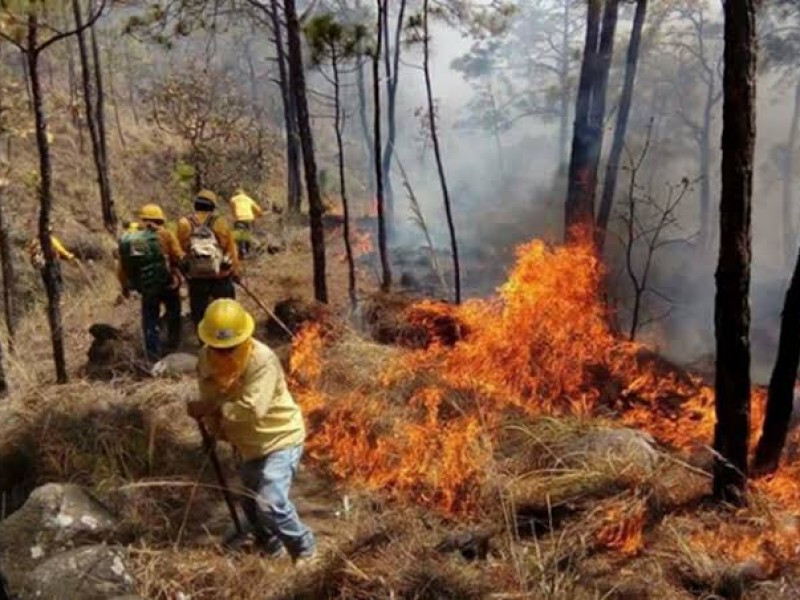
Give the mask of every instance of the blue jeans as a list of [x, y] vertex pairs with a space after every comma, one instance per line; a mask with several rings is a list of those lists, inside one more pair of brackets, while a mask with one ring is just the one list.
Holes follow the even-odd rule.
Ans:
[[263, 457], [245, 462], [239, 469], [243, 484], [249, 495], [245, 496], [242, 501], [244, 511], [253, 528], [254, 535], [261, 545], [270, 553], [277, 554], [282, 544], [293, 558], [310, 555], [314, 551], [316, 544], [314, 536], [308, 527], [301, 522], [294, 506], [289, 498], [289, 491], [303, 452], [303, 446], [294, 446], [273, 452]]
[[181, 327], [181, 302], [178, 290], [168, 289], [159, 294], [150, 296], [143, 296], [141, 309], [142, 315], [142, 327], [147, 355], [150, 360], [157, 360], [162, 357], [162, 346], [160, 338], [160, 312], [162, 303], [165, 307], [168, 335], [168, 347], [172, 352], [180, 345]]

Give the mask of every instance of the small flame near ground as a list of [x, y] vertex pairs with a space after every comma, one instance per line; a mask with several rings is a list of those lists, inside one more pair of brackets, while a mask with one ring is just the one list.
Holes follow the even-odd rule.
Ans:
[[[295, 341], [291, 370], [298, 397], [314, 425], [308, 441], [308, 454], [349, 485], [381, 492], [391, 498], [418, 503], [453, 515], [470, 516], [479, 512], [503, 419], [512, 410], [528, 415], [594, 415], [599, 408], [612, 410], [624, 424], [646, 430], [667, 446], [685, 450], [712, 444], [714, 424], [714, 390], [697, 378], [648, 360], [643, 346], [623, 340], [610, 329], [608, 315], [599, 293], [604, 273], [590, 242], [555, 248], [536, 239], [518, 248], [516, 264], [495, 298], [469, 301], [458, 307], [424, 300], [410, 310], [409, 318], [431, 322], [440, 317], [457, 321], [468, 334], [454, 345], [441, 342], [432, 331], [433, 343], [423, 350], [403, 352], [373, 377], [380, 389], [355, 389], [333, 395], [318, 384], [324, 371], [324, 331], [314, 323], [302, 331]], [[631, 556], [642, 550], [647, 510], [644, 501], [609, 509], [595, 539], [601, 545]], [[789, 510], [800, 508], [800, 466], [786, 466], [772, 479], [754, 484], [756, 489]], [[797, 534], [758, 534], [739, 532], [736, 544], [726, 545], [728, 551], [761, 558], [769, 565], [773, 555], [757, 549], [781, 547], [794, 556]], [[765, 401], [764, 391], [754, 391], [752, 421], [754, 431], [761, 422]], [[697, 532], [691, 543], [720, 547], [719, 532]]]

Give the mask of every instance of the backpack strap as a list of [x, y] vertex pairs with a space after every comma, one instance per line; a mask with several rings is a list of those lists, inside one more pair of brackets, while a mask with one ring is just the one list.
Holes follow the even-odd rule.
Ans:
[[213, 231], [213, 225], [216, 220], [216, 215], [213, 213], [209, 213], [209, 214], [204, 223], [204, 225]]

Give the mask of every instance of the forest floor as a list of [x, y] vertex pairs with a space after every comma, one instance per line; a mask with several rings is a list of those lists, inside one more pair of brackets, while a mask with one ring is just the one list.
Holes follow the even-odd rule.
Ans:
[[[309, 423], [308, 453], [293, 491], [300, 513], [318, 535], [324, 559], [318, 567], [296, 573], [288, 559], [267, 560], [247, 546], [238, 551], [224, 551], [219, 543], [231, 522], [193, 422], [185, 415], [185, 403], [196, 391], [192, 375], [157, 380], [132, 371], [108, 381], [90, 381], [85, 370], [91, 323], [108, 323], [138, 335], [138, 303], [115, 304], [116, 287], [109, 269], [99, 263], [80, 271], [68, 265], [65, 328], [71, 383], [55, 387], [40, 305], [23, 323], [10, 369], [16, 392], [0, 411], [2, 455], [23, 448], [26, 475], [14, 483], [27, 491], [46, 482], [74, 482], [87, 487], [119, 516], [119, 524], [109, 541], [127, 546], [138, 593], [144, 598], [766, 598], [798, 598], [800, 522], [793, 472], [752, 490], [748, 508], [719, 507], [710, 503], [710, 406], [705, 383], [679, 368], [624, 344], [604, 349], [582, 345], [601, 336], [588, 320], [585, 340], [567, 330], [568, 339], [525, 322], [511, 290], [504, 290], [505, 312], [493, 301], [459, 310], [432, 303], [412, 304], [402, 316], [430, 338], [397, 336], [394, 345], [374, 342], [377, 305], [368, 299], [357, 320], [347, 311], [346, 267], [338, 234], [330, 235], [328, 254], [333, 308], [297, 335], [293, 344], [269, 333], [266, 316], [247, 296], [241, 299], [262, 324], [259, 330], [285, 360], [293, 388]], [[289, 226], [285, 252], [259, 255], [248, 264], [246, 283], [268, 307], [290, 297], [311, 298], [310, 255], [305, 228]], [[534, 246], [535, 278], [519, 264], [511, 279], [515, 286], [558, 287], [551, 273], [567, 267], [558, 251]], [[537, 384], [495, 378], [505, 364], [521, 378], [521, 364], [535, 364]], [[531, 410], [529, 400], [510, 400], [508, 394], [524, 389], [542, 404]], [[224, 465], [235, 483], [235, 463], [229, 450], [221, 449]], [[583, 361], [581, 382], [573, 383], [569, 365]], [[564, 370], [559, 392], [551, 390], [555, 369]], [[522, 340], [531, 335], [540, 348], [531, 355]], [[368, 274], [361, 283], [362, 293], [375, 287]], [[576, 400], [568, 409], [558, 403], [568, 395]], [[557, 296], [580, 303], [579, 292]], [[187, 351], [193, 351], [193, 337], [186, 327]], [[510, 347], [508, 327], [520, 334]], [[445, 335], [455, 322], [456, 340]], [[494, 329], [479, 329], [498, 317]]]

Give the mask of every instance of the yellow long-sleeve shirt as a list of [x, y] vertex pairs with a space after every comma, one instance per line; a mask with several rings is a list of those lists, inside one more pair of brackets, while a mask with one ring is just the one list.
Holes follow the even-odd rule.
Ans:
[[[223, 216], [216, 216], [212, 228], [218, 240], [223, 252], [231, 260], [231, 275], [239, 275], [240, 271], [240, 265], [236, 243], [230, 226]], [[194, 227], [188, 217], [183, 217], [179, 219], [177, 226], [177, 237], [180, 245], [184, 253], [189, 253], [190, 239]], [[204, 223], [209, 216], [209, 212], [197, 212], [194, 216], [199, 223]], [[226, 272], [220, 276], [228, 275]]]
[[[56, 259], [61, 259], [69, 261], [73, 260], [76, 258], [74, 254], [67, 250], [66, 248], [56, 236], [52, 235], [50, 237], [53, 249]], [[41, 254], [41, 246], [37, 237], [31, 240], [28, 246], [29, 255], [33, 258], [37, 254]]]
[[239, 193], [231, 198], [230, 202], [231, 210], [233, 215], [234, 221], [241, 222], [251, 222], [263, 213], [263, 209], [250, 197], [243, 193]]
[[245, 372], [229, 391], [221, 392], [213, 379], [207, 357], [208, 350], [204, 348], [200, 350], [197, 369], [199, 381], [200, 401], [207, 415], [218, 414], [221, 433], [239, 452], [245, 460], [259, 458], [277, 450], [302, 444], [305, 439], [305, 427], [301, 411], [288, 389], [283, 369], [277, 355], [266, 345], [253, 339], [253, 346]]
[[[176, 272], [179, 264], [185, 255], [175, 235], [168, 230], [160, 227], [157, 231], [161, 250], [168, 264], [171, 271]], [[129, 276], [125, 271], [123, 267], [122, 262], [117, 260], [117, 277], [123, 289], [129, 288]]]

